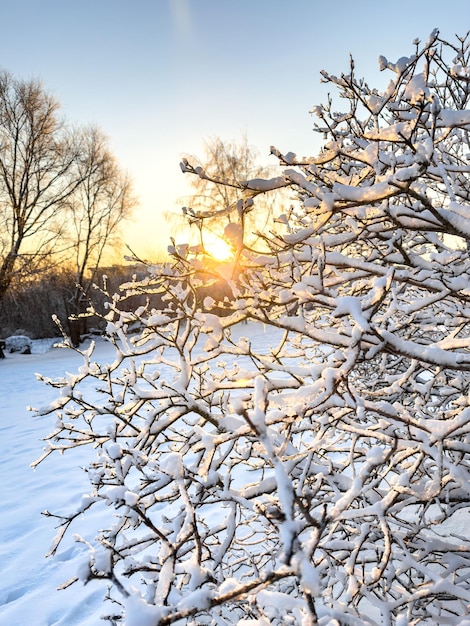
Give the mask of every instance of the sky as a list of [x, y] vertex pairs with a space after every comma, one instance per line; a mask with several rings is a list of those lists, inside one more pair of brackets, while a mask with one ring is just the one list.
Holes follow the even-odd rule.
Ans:
[[313, 0], [83, 0], [76, 2], [60, 0], [0, 0], [0, 18], [3, 26], [0, 41], [0, 67], [21, 79], [40, 78], [46, 90], [56, 97], [68, 122], [78, 126], [95, 124], [108, 135], [111, 148], [122, 168], [130, 174], [139, 203], [133, 222], [125, 226], [124, 240], [136, 253], [146, 258], [167, 246], [172, 230], [164, 218], [166, 211], [178, 211], [190, 189], [188, 174], [182, 175], [179, 164], [184, 155], [204, 156], [204, 142], [214, 136], [226, 141], [238, 141], [245, 135], [264, 163], [275, 163], [269, 155], [270, 146], [304, 155], [317, 153], [321, 144], [313, 129], [312, 107], [326, 100], [327, 88], [319, 82], [322, 68], [334, 74], [348, 70], [350, 53], [355, 59], [357, 75], [364, 76], [370, 84], [379, 86], [386, 78], [379, 72], [377, 60], [380, 54], [392, 61], [412, 53], [416, 36], [424, 41], [436, 26], [448, 40], [470, 29], [470, 1], [454, 0], [451, 4], [440, 0], [373, 0], [339, 0], [328, 2]]

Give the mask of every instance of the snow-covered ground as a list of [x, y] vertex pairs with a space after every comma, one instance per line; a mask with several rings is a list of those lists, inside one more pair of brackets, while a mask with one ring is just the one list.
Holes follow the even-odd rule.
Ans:
[[[0, 458], [1, 477], [0, 500], [0, 626], [96, 626], [102, 622], [100, 618], [109, 608], [102, 606], [107, 584], [95, 581], [86, 587], [80, 582], [58, 591], [58, 587], [76, 575], [82, 561], [88, 561], [86, 545], [73, 540], [73, 531], [63, 540], [56, 556], [45, 558], [51, 547], [58, 520], [40, 514], [45, 510], [55, 513], [69, 513], [75, 510], [83, 494], [89, 492], [90, 486], [86, 475], [80, 468], [86, 465], [92, 450], [77, 448], [61, 456], [53, 453], [34, 470], [29, 465], [42, 455], [44, 443], [43, 438], [53, 431], [55, 423], [54, 415], [39, 417], [27, 409], [28, 406], [39, 408], [47, 405], [58, 395], [58, 391], [37, 380], [36, 372], [53, 379], [62, 376], [66, 372], [75, 373], [83, 361], [81, 355], [70, 349], [52, 348], [52, 340], [34, 341], [31, 355], [7, 354], [5, 359], [0, 361], [0, 423], [2, 450]], [[259, 325], [241, 325], [238, 331], [249, 338], [257, 348], [275, 342], [275, 338], [262, 330]], [[86, 538], [94, 539], [100, 526], [99, 512], [89, 511], [80, 523], [79, 533]], [[113, 362], [115, 349], [104, 340], [97, 339], [94, 360], [101, 362]]]
[[[110, 609], [102, 604], [106, 591], [106, 584], [95, 581], [86, 587], [80, 582], [60, 590], [56, 589], [76, 575], [83, 561], [88, 562], [88, 551], [85, 544], [75, 541], [72, 532], [61, 542], [57, 555], [46, 558], [56, 532], [57, 519], [40, 514], [46, 509], [57, 514], [74, 512], [84, 493], [89, 493], [90, 486], [87, 477], [80, 468], [87, 465], [93, 451], [86, 448], [76, 448], [61, 456], [54, 454], [50, 456], [34, 470], [29, 465], [42, 455], [44, 439], [54, 428], [55, 420], [53, 415], [39, 417], [27, 409], [28, 405], [38, 408], [48, 405], [59, 393], [36, 379], [36, 372], [53, 379], [62, 376], [66, 372], [74, 373], [82, 363], [81, 355], [70, 349], [52, 348], [52, 341], [33, 342], [32, 355], [7, 354], [5, 359], [0, 361], [0, 432], [2, 445], [0, 459], [1, 480], [0, 485], [0, 626], [96, 626], [103, 622], [99, 618]], [[90, 510], [76, 527], [83, 537], [92, 540], [100, 527], [105, 527], [104, 511], [96, 507], [96, 511]], [[243, 325], [236, 331], [250, 338], [258, 349], [276, 343], [276, 337], [254, 325]], [[114, 347], [98, 338], [93, 360], [111, 363], [114, 359]], [[451, 531], [465, 537], [468, 526], [466, 509], [453, 516]]]
[[[5, 359], [0, 361], [0, 420], [1, 442], [0, 469], [1, 473], [0, 500], [0, 624], [7, 626], [75, 626], [95, 626], [101, 623], [100, 616], [104, 613], [102, 602], [106, 587], [95, 582], [92, 589], [79, 583], [58, 592], [57, 587], [73, 576], [86, 550], [85, 546], [68, 538], [55, 557], [45, 558], [55, 534], [56, 519], [40, 515], [46, 508], [55, 513], [70, 511], [84, 492], [89, 490], [89, 484], [80, 466], [90, 452], [86, 450], [75, 450], [71, 455], [52, 455], [33, 471], [29, 465], [42, 454], [43, 443], [41, 439], [54, 429], [54, 416], [36, 417], [26, 406], [38, 407], [47, 405], [58, 393], [35, 378], [36, 371], [52, 378], [58, 377], [66, 371], [74, 372], [82, 361], [80, 355], [69, 349], [50, 349], [51, 341], [34, 342], [32, 355], [7, 354]], [[111, 358], [112, 347], [99, 339], [96, 354], [99, 360]], [[99, 522], [95, 516], [88, 521], [94, 532]]]

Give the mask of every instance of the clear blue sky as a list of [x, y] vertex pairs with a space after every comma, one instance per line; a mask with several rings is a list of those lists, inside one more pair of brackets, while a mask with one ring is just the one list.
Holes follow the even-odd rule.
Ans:
[[325, 98], [325, 87], [320, 85], [320, 69], [336, 73], [347, 70], [350, 52], [356, 60], [357, 74], [365, 76], [372, 85], [386, 78], [378, 71], [377, 58], [381, 53], [391, 60], [413, 53], [412, 39], [425, 39], [436, 26], [447, 39], [470, 30], [470, 1], [371, 0], [167, 0], [0, 0], [0, 66], [20, 78], [39, 78], [61, 103], [65, 117], [76, 124], [96, 123], [110, 137], [111, 147], [123, 168], [130, 173], [141, 203], [135, 223], [126, 229], [126, 242], [144, 255], [154, 247], [165, 246], [170, 232], [161, 217], [166, 209], [177, 209], [177, 198], [187, 192], [187, 179], [180, 173], [179, 160], [184, 153], [203, 155], [203, 140], [215, 135], [227, 140], [239, 139], [244, 132], [262, 155], [268, 155], [270, 146], [303, 154], [318, 152], [318, 144], [309, 110]]

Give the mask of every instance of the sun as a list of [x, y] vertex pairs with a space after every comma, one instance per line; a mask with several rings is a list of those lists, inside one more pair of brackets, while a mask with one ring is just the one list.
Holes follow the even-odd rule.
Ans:
[[204, 245], [206, 252], [217, 261], [226, 261], [230, 260], [233, 256], [233, 250], [221, 237], [215, 237], [204, 243]]

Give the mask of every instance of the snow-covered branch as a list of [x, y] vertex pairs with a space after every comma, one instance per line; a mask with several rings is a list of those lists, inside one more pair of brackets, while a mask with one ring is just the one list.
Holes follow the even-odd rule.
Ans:
[[[91, 489], [70, 515], [57, 516], [62, 525], [55, 544], [95, 506], [109, 508], [109, 524], [100, 530], [80, 580], [107, 579], [115, 605], [108, 619], [159, 625], [175, 623], [197, 624], [461, 624], [469, 614], [470, 542], [464, 521], [469, 512], [470, 274], [470, 189], [468, 89], [469, 38], [458, 39], [457, 50], [434, 31], [423, 46], [417, 40], [413, 53], [394, 62], [381, 56], [381, 68], [392, 73], [392, 81], [382, 94], [357, 77], [353, 61], [349, 73], [336, 78], [325, 72], [322, 78], [340, 91], [346, 110], [334, 111], [333, 100], [315, 109], [326, 144], [318, 156], [306, 158], [272, 149], [285, 169], [281, 176], [226, 182], [241, 195], [229, 211], [256, 211], [260, 196], [274, 189], [288, 187], [292, 196], [269, 228], [258, 235], [264, 244], [256, 250], [239, 237], [234, 259], [219, 265], [200, 249], [174, 245], [172, 262], [164, 268], [149, 268], [149, 279], [123, 287], [121, 296], [110, 296], [106, 333], [116, 352], [112, 363], [95, 363], [90, 350], [79, 373], [48, 382], [61, 394], [41, 415], [57, 414], [44, 455], [84, 445], [96, 448], [93, 460], [86, 469]], [[147, 294], [147, 305], [127, 312], [126, 294]], [[184, 170], [206, 179], [208, 174], [184, 162]], [[193, 213], [202, 228], [207, 215]]]

